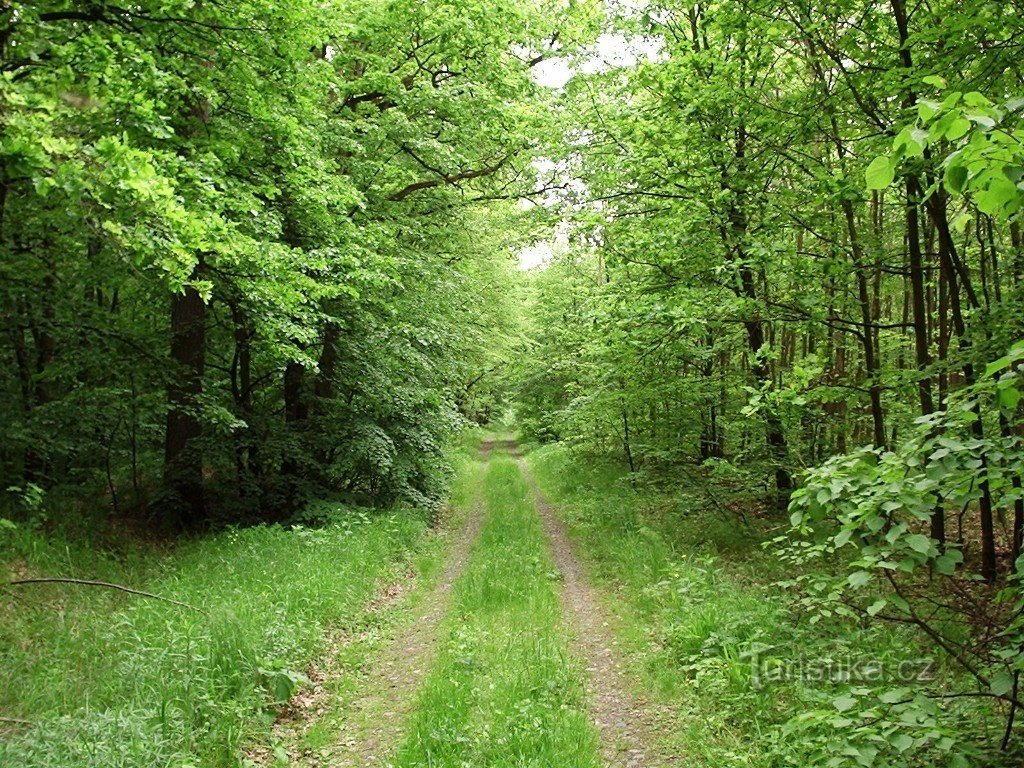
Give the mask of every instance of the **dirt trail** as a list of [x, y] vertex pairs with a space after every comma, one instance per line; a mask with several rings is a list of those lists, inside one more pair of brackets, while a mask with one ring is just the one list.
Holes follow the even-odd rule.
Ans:
[[[482, 525], [485, 509], [482, 496], [478, 496], [469, 512], [467, 520], [460, 529], [452, 531], [453, 543], [447, 566], [432, 589], [415, 608], [412, 614], [401, 621], [395, 639], [390, 642], [379, 659], [368, 672], [367, 679], [373, 681], [362, 696], [353, 703], [342, 742], [332, 749], [329, 759], [313, 765], [328, 765], [334, 768], [364, 768], [377, 765], [386, 765], [386, 759], [400, 744], [409, 713], [415, 702], [415, 695], [423, 678], [432, 666], [439, 647], [437, 627], [450, 608], [453, 585], [464, 569]], [[493, 440], [486, 440], [479, 448], [480, 459], [486, 464], [493, 447]], [[386, 593], [382, 599], [389, 603]]]
[[652, 741], [649, 714], [644, 712], [629, 692], [613, 645], [615, 644], [606, 612], [573, 552], [565, 527], [541, 492], [514, 442], [510, 440], [505, 445], [518, 464], [534, 495], [544, 532], [548, 538], [555, 565], [564, 577], [562, 597], [565, 618], [576, 639], [576, 647], [587, 667], [586, 683], [592, 717], [600, 732], [603, 762], [610, 768], [653, 768], [671, 765], [655, 758], [648, 746]]

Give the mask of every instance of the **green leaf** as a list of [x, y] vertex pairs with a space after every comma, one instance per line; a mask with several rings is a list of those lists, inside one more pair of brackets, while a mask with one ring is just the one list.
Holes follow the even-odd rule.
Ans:
[[845, 694], [833, 699], [832, 704], [839, 712], [844, 712], [849, 710], [857, 704], [857, 699], [849, 694]]
[[892, 689], [879, 695], [879, 700], [886, 704], [894, 704], [907, 698], [910, 692], [910, 688], [902, 687], [903, 688]]
[[867, 609], [867, 614], [873, 617], [883, 610], [888, 603], [887, 599], [879, 599], [870, 605]]
[[871, 162], [865, 172], [865, 179], [868, 189], [875, 190], [883, 189], [892, 184], [895, 178], [895, 170], [889, 157], [885, 155], [876, 158]]
[[975, 112], [967, 113], [967, 118], [972, 122], [989, 130], [996, 126], [996, 121], [990, 116], [986, 114]]
[[977, 194], [975, 200], [979, 210], [989, 215], [996, 215], [1017, 202], [1020, 192], [1014, 184], [1004, 177], [992, 179], [988, 186]]
[[948, 191], [954, 194], [961, 194], [968, 179], [968, 170], [965, 166], [958, 164], [950, 164], [946, 169], [944, 176], [944, 183]]
[[991, 679], [991, 692], [997, 696], [1004, 696], [1012, 691], [1014, 683], [1014, 675], [1007, 670], [1001, 670]]
[[919, 100], [917, 106], [918, 116], [922, 123], [926, 123], [934, 117], [941, 109], [941, 105], [936, 102], [928, 100]]
[[910, 534], [906, 539], [908, 546], [913, 550], [926, 555], [932, 548], [932, 540], [921, 534]]
[[953, 120], [945, 133], [946, 140], [954, 141], [965, 135], [971, 129], [971, 122], [964, 118], [960, 117]]
[[271, 683], [275, 701], [281, 702], [289, 699], [294, 691], [295, 686], [291, 678], [283, 674], [278, 674], [272, 678]]
[[984, 378], [991, 378], [997, 373], [1009, 367], [1014, 361], [1013, 355], [1006, 355], [989, 363], [986, 367], [984, 375]]
[[1008, 411], [1015, 411], [1020, 403], [1022, 395], [1018, 388], [1011, 386], [1001, 387], [998, 391], [1000, 407]]
[[891, 604], [892, 604], [900, 610], [904, 612], [910, 612], [910, 606], [907, 600], [902, 597], [897, 595], [894, 595], [889, 598]]
[[847, 580], [850, 585], [854, 587], [861, 587], [870, 582], [873, 578], [873, 574], [869, 571], [861, 570], [853, 573], [848, 576]]
[[914, 739], [907, 734], [903, 733], [899, 733], [890, 739], [890, 744], [900, 752], [905, 752], [915, 744]]
[[933, 86], [937, 88], [945, 88], [947, 84], [945, 78], [935, 75], [929, 75], [922, 78], [922, 80], [925, 84]]

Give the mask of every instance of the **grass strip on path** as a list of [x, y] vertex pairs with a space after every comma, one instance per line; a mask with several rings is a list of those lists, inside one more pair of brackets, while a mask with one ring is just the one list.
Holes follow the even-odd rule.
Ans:
[[483, 484], [487, 513], [480, 536], [463, 576], [455, 583], [453, 611], [443, 628], [449, 633], [444, 647], [419, 696], [409, 731], [393, 762], [398, 768], [486, 766], [492, 768], [512, 767], [595, 768], [599, 765], [597, 733], [589, 722], [579, 663], [567, 653], [559, 603], [560, 574], [553, 569], [530, 490], [514, 461], [503, 452], [493, 458]]
[[622, 672], [618, 643], [611, 628], [612, 618], [575, 555], [565, 526], [542, 492], [516, 447], [511, 450], [532, 493], [555, 564], [563, 576], [562, 602], [565, 622], [571, 633], [577, 652], [586, 663], [585, 681], [592, 719], [598, 727], [604, 764], [609, 768], [649, 768], [678, 763], [652, 751], [654, 725], [659, 715], [648, 702], [638, 700], [631, 691], [631, 681]]

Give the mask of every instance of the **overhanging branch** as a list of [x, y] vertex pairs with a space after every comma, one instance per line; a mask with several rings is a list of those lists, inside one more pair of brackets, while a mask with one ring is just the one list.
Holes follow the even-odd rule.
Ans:
[[389, 201], [400, 202], [416, 192], [440, 186], [452, 186], [460, 182], [494, 174], [509, 162], [510, 156], [506, 156], [493, 164], [476, 169], [470, 169], [432, 179], [421, 180], [410, 184], [390, 196]]

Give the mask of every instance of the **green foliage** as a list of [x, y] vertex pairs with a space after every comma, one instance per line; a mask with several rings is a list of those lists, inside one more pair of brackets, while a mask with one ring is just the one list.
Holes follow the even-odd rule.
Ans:
[[[1015, 97], [997, 105], [979, 92], [946, 91], [940, 102], [927, 99], [918, 100], [916, 121], [902, 129], [894, 138], [890, 153], [874, 159], [865, 173], [868, 189], [883, 189], [893, 182], [897, 167], [902, 163], [936, 150], [940, 153], [942, 173], [941, 182], [946, 191], [955, 196], [968, 195], [982, 214], [1001, 217], [1010, 216], [1018, 211], [1024, 198], [1024, 153], [1021, 149], [1024, 131], [1019, 122], [1024, 100]], [[928, 84], [944, 87], [943, 81], [925, 78]], [[965, 216], [953, 223], [965, 225], [969, 218]]]
[[[486, 419], [501, 405], [488, 379], [509, 340], [513, 237], [526, 216], [511, 202], [535, 186], [532, 157], [549, 120], [546, 93], [531, 76], [528, 60], [558, 45], [567, 52], [591, 35], [595, 17], [587, 4], [485, 2], [466, 8], [459, 4], [246, 1], [224, 5], [157, 0], [131, 5], [18, 4], [5, 13], [0, 144], [1, 347], [12, 362], [0, 382], [1, 479], [7, 486], [29, 481], [105, 498], [116, 514], [145, 507], [162, 481], [161, 500], [181, 497], [175, 460], [185, 461], [211, 491], [194, 524], [283, 520], [317, 494], [332, 493], [384, 505], [408, 501], [436, 506], [443, 493], [446, 470], [441, 448], [467, 418]], [[168, 341], [184, 325], [201, 330], [177, 348]], [[179, 310], [196, 293], [203, 303], [187, 323]]]
[[[981, 500], [983, 484], [997, 507], [1012, 507], [1021, 500], [1020, 479], [1024, 466], [1021, 438], [1011, 435], [977, 437], [978, 413], [1000, 409], [1008, 397], [1002, 393], [1018, 389], [1021, 375], [1011, 367], [1024, 355], [1024, 347], [1018, 343], [1009, 354], [989, 367], [983, 380], [951, 397], [948, 410], [920, 418], [913, 433], [894, 451], [863, 450], [835, 457], [809, 472], [803, 487], [793, 494], [791, 522], [800, 536], [795, 542], [783, 536], [776, 540], [782, 558], [800, 575], [786, 583], [799, 594], [799, 603], [819, 617], [832, 614], [918, 626], [960, 675], [922, 691], [903, 691], [888, 698], [851, 698], [838, 719], [855, 729], [850, 737], [857, 748], [847, 753], [822, 743], [823, 753], [837, 765], [875, 765], [894, 749], [901, 754], [924, 746], [948, 753], [952, 764], [966, 765], [972, 750], [962, 745], [964, 733], [940, 721], [942, 706], [962, 697], [956, 708], [963, 718], [990, 714], [989, 694], [1016, 707], [1016, 683], [1022, 663], [1020, 625], [1014, 617], [1021, 600], [1017, 575], [995, 595], [966, 566], [963, 543], [940, 542], [928, 534], [938, 504], [965, 510]], [[828, 712], [807, 712], [799, 722], [799, 730], [837, 717]], [[988, 626], [992, 634], [980, 642], [971, 627]], [[973, 709], [966, 704], [973, 696], [980, 703]], [[1006, 371], [998, 380], [990, 376]]]
[[793, 600], [793, 573], [807, 574], [832, 584], [844, 578], [822, 563], [779, 557], [776, 550], [761, 546], [768, 529], [745, 530], [737, 521], [717, 520], [691, 504], [691, 489], [684, 485], [667, 494], [630, 488], [618, 469], [597, 467], [559, 446], [546, 446], [530, 453], [529, 460], [545, 491], [558, 502], [598, 581], [615, 590], [619, 636], [626, 641], [630, 668], [641, 673], [645, 688], [672, 713], [664, 730], [671, 749], [697, 765], [720, 765], [723, 759], [751, 766], [808, 765], [858, 766], [1011, 765], [1013, 757], [1000, 757], [991, 741], [979, 749], [986, 720], [995, 714], [984, 698], [935, 698], [937, 694], [972, 688], [959, 666], [902, 623], [871, 623], [833, 599]]
[[[559, 111], [568, 139], [549, 150], [568, 191], [559, 197], [552, 263], [530, 275], [528, 350], [519, 362], [516, 412], [529, 439], [566, 444], [587, 461], [629, 469], [630, 493], [684, 492], [690, 503], [679, 512], [705, 528], [773, 520], [788, 584], [769, 593], [815, 627], [767, 644], [839, 644], [862, 633], [875, 653], [887, 639], [940, 657], [941, 676], [902, 698], [886, 701], [880, 685], [786, 688], [785, 717], [759, 699], [780, 749], [769, 764], [906, 765], [1012, 762], [1019, 737], [1018, 585], [1023, 522], [1019, 340], [1024, 336], [1020, 82], [1011, 73], [1022, 24], [1014, 9], [982, 1], [912, 5], [899, 0], [884, 4], [761, 2], [697, 5], [666, 0], [613, 11], [611, 26], [637, 61], [584, 61], [565, 86]], [[593, 549], [614, 553], [617, 578], [661, 551], [646, 542], [648, 522], [593, 499], [579, 528], [597, 527]], [[754, 644], [740, 620], [706, 632], [699, 618], [666, 635], [665, 644], [691, 660], [714, 634]], [[729, 650], [716, 684], [743, 679], [729, 663]], [[728, 613], [708, 609], [709, 627]]]

